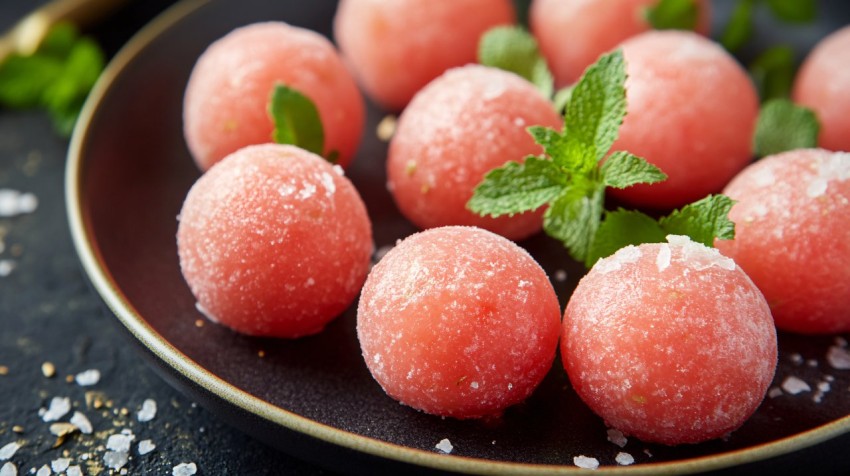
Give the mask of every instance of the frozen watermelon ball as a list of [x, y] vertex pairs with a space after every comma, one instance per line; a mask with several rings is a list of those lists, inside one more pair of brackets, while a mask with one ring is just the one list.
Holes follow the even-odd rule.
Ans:
[[267, 144], [246, 147], [228, 156], [199, 178], [189, 192], [181, 211], [177, 239], [181, 270], [198, 303], [198, 309], [211, 319], [239, 332], [251, 335], [292, 338], [317, 333], [353, 302], [368, 272], [373, 245], [370, 221], [363, 203], [354, 187], [341, 171], [318, 156], [293, 146]]
[[691, 241], [686, 237], [670, 235], [667, 242], [625, 247], [610, 257], [598, 261], [580, 282], [570, 299], [564, 316], [561, 351], [564, 366], [577, 393], [609, 426], [645, 441], [671, 445], [700, 442], [721, 437], [741, 426], [760, 404], [774, 375], [777, 359], [777, 337], [769, 309], [760, 291], [731, 258], [724, 257], [717, 250]]
[[526, 129], [533, 124], [561, 129], [561, 117], [555, 111], [552, 104], [537, 91], [532, 84], [512, 73], [480, 65], [469, 65], [449, 70], [418, 93], [400, 117], [398, 125], [390, 144], [387, 164], [389, 188], [400, 210], [408, 219], [421, 228], [454, 225], [478, 226], [516, 240], [528, 237], [542, 228], [542, 210], [497, 218], [478, 216], [465, 208], [475, 188], [489, 171], [511, 161], [520, 161], [528, 155], [543, 153]]
[[811, 51], [801, 67], [795, 81], [792, 97], [797, 102], [814, 110], [821, 124], [821, 130], [818, 140], [819, 145], [826, 149], [838, 151], [850, 151], [850, 87], [850, 25], [827, 36]]
[[203, 171], [227, 155], [245, 146], [271, 142], [274, 125], [268, 110], [272, 91], [278, 83], [294, 89], [314, 102], [323, 126], [325, 156], [336, 151], [339, 165], [346, 166], [355, 154], [361, 138], [365, 114], [363, 100], [354, 80], [346, 68], [333, 45], [318, 33], [279, 22], [263, 22], [237, 28], [208, 47], [194, 66], [185, 92], [183, 117], [185, 138], [196, 163]]
[[769, 303], [777, 326], [785, 330], [808, 334], [850, 332], [850, 153], [828, 151], [820, 149], [801, 149], [763, 158], [740, 173], [723, 192], [736, 201], [729, 215], [736, 225], [735, 240], [717, 242], [717, 246], [723, 253], [735, 259], [759, 287]]
[[632, 205], [662, 209], [675, 208], [720, 191], [733, 176], [750, 162], [752, 137], [758, 112], [759, 103], [757, 93], [747, 73], [721, 46], [695, 33], [679, 31], [651, 31], [634, 37], [621, 44], [626, 64], [627, 113], [612, 150], [625, 150], [642, 157], [662, 169], [669, 176], [666, 181], [650, 185], [642, 184], [619, 190], [613, 188], [611, 194]]
[[428, 230], [408, 237], [387, 253], [369, 274], [359, 302], [357, 321], [357, 332], [365, 361], [371, 373], [388, 395], [404, 404], [431, 414], [466, 419], [502, 414], [506, 408], [527, 398], [551, 368], [557, 345], [560, 320], [559, 302], [545, 273], [530, 255], [511, 241], [487, 231], [472, 227], [444, 227]]
[[447, 69], [475, 62], [479, 38], [487, 30], [498, 25], [514, 23], [514, 10], [510, 0], [341, 0], [334, 21], [334, 34], [340, 49], [367, 94], [384, 109], [400, 111], [411, 99], [416, 92]]
[[[653, 28], [644, 15], [645, 9], [657, 4], [659, 0], [533, 0], [529, 13], [530, 25], [558, 85], [563, 86], [576, 82], [587, 67], [596, 61], [598, 57], [628, 38]], [[705, 0], [697, 0], [698, 14], [697, 31], [706, 35], [710, 28], [710, 3]]]

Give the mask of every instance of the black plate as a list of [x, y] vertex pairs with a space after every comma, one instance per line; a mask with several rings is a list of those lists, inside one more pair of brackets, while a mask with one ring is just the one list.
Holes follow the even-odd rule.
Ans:
[[[166, 379], [244, 431], [297, 456], [345, 471], [412, 470], [436, 469], [480, 473], [574, 473], [573, 456], [586, 455], [627, 474], [669, 474], [716, 470], [785, 455], [850, 432], [850, 372], [831, 370], [823, 357], [836, 338], [780, 335], [780, 363], [775, 384], [794, 374], [813, 386], [831, 376], [831, 390], [816, 404], [812, 392], [766, 399], [754, 417], [726, 440], [676, 447], [648, 445], [633, 439], [622, 449], [607, 441], [605, 425], [578, 400], [558, 362], [528, 402], [510, 409], [499, 422], [463, 422], [420, 414], [389, 399], [371, 378], [361, 358], [355, 332], [355, 312], [353, 307], [319, 335], [294, 341], [246, 338], [203, 320], [180, 273], [176, 251], [176, 216], [191, 184], [199, 175], [183, 141], [181, 118], [182, 94], [194, 61], [208, 44], [237, 26], [260, 20], [285, 20], [329, 35], [335, 1], [242, 0], [209, 2], [189, 1], [177, 5], [145, 29], [117, 56], [92, 95], [73, 138], [68, 164], [67, 189], [72, 232], [82, 263], [99, 293]], [[374, 136], [375, 126], [384, 114], [370, 106], [363, 146], [348, 175], [361, 191], [375, 226], [376, 247], [389, 245], [415, 231], [397, 212], [385, 187], [384, 159], [387, 147]], [[542, 235], [523, 242], [552, 277], [566, 270], [567, 280], [553, 280], [563, 305], [582, 272], [558, 244]], [[834, 25], [803, 28], [797, 47], [805, 49]], [[614, 458], [619, 451], [630, 452], [638, 462], [632, 467], [617, 467]], [[445, 437], [456, 447], [451, 455], [441, 455], [434, 446]]]

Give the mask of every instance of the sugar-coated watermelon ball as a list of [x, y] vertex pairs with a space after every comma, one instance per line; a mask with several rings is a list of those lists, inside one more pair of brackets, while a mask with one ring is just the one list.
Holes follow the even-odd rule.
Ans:
[[198, 302], [198, 309], [212, 320], [245, 334], [263, 336], [293, 338], [316, 333], [352, 304], [368, 272], [373, 245], [370, 220], [360, 196], [340, 168], [332, 166], [321, 157], [293, 146], [267, 144], [245, 147], [225, 158], [200, 177], [189, 192], [181, 211], [177, 237], [178, 250], [182, 272]]
[[801, 66], [795, 81], [792, 96], [795, 101], [814, 110], [821, 124], [821, 129], [818, 141], [819, 146], [829, 150], [842, 151], [850, 151], [850, 87], [850, 26], [846, 26], [821, 40], [809, 54]]
[[280, 22], [263, 22], [237, 28], [208, 47], [194, 66], [185, 92], [183, 117], [185, 137], [192, 155], [203, 171], [227, 155], [245, 146], [271, 142], [274, 125], [268, 109], [272, 91], [278, 83], [293, 88], [311, 100], [317, 108], [324, 130], [326, 157], [335, 150], [338, 154], [338, 163], [344, 167], [351, 161], [359, 145], [365, 118], [363, 99], [354, 80], [333, 45], [321, 34]]
[[[598, 57], [628, 38], [652, 29], [644, 14], [647, 8], [656, 5], [659, 0], [533, 0], [529, 13], [530, 25], [558, 85], [563, 86], [576, 82], [587, 67], [596, 61]], [[696, 4], [699, 10], [696, 30], [705, 35], [709, 32], [711, 23], [710, 2], [703, 0], [697, 0]]]
[[780, 329], [807, 334], [850, 332], [850, 213], [850, 153], [828, 151], [821, 149], [801, 149], [766, 157], [748, 167], [730, 182], [723, 192], [736, 201], [729, 215], [736, 225], [735, 240], [716, 242], [717, 247], [741, 266], [761, 290], [769, 303], [776, 324]]
[[610, 426], [644, 441], [670, 445], [701, 442], [723, 436], [741, 426], [759, 406], [774, 375], [777, 359], [776, 331], [765, 299], [743, 270], [716, 250], [693, 242], [687, 237], [670, 235], [667, 242], [629, 246], [598, 262], [580, 282], [570, 299], [564, 316], [561, 351], [564, 366], [574, 388], [583, 401]]
[[669, 176], [666, 181], [651, 185], [642, 184], [620, 190], [612, 189], [611, 194], [632, 205], [661, 209], [675, 208], [720, 191], [732, 177], [751, 161], [752, 138], [759, 109], [758, 95], [747, 73], [720, 45], [695, 33], [679, 31], [652, 31], [635, 36], [622, 44], [628, 77], [625, 84], [627, 92], [627, 114], [611, 150], [626, 150], [644, 158], [662, 169]]
[[516, 74], [475, 64], [449, 70], [420, 91], [402, 114], [390, 144], [387, 164], [389, 188], [400, 210], [408, 219], [421, 228], [454, 225], [479, 226], [515, 240], [530, 236], [542, 229], [542, 209], [512, 216], [482, 217], [469, 211], [466, 206], [475, 188], [489, 171], [511, 161], [520, 161], [528, 155], [543, 153], [526, 129], [533, 125], [561, 128], [561, 116], [555, 112], [553, 105], [528, 82]]
[[385, 109], [396, 111], [401, 110], [421, 88], [448, 69], [476, 62], [478, 42], [481, 35], [492, 27], [513, 23], [515, 17], [511, 0], [341, 0], [334, 21], [334, 35], [340, 49], [368, 96]]
[[528, 397], [550, 369], [556, 352], [560, 321], [560, 307], [553, 288], [544, 271], [526, 251], [507, 239], [476, 227], [445, 227], [432, 229], [409, 236], [386, 254], [370, 273], [363, 288], [358, 308], [357, 333], [365, 361], [373, 376], [389, 396], [411, 407], [431, 414], [464, 419], [497, 415]]

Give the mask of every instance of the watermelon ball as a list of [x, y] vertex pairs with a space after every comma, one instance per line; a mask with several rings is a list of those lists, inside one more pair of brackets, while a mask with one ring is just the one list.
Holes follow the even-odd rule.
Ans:
[[373, 246], [371, 224], [360, 196], [340, 168], [332, 166], [321, 157], [294, 146], [267, 144], [246, 147], [228, 156], [200, 177], [190, 190], [182, 207], [177, 235], [178, 251], [182, 273], [197, 301], [197, 308], [212, 320], [241, 333], [259, 336], [293, 338], [317, 333], [353, 302], [368, 272]]
[[278, 22], [263, 22], [237, 28], [208, 47], [194, 66], [184, 96], [184, 133], [190, 152], [200, 169], [205, 170], [227, 155], [245, 146], [271, 142], [274, 125], [268, 110], [272, 91], [279, 84], [295, 89], [314, 103], [323, 126], [325, 142], [323, 156], [337, 151], [338, 163], [345, 168], [351, 161], [359, 145], [365, 118], [363, 99], [354, 80], [346, 68], [333, 45], [324, 37], [312, 31]]
[[821, 124], [821, 129], [818, 141], [819, 146], [829, 150], [842, 151], [850, 151], [850, 76], [850, 37], [850, 25], [831, 34], [819, 42], [803, 62], [795, 80], [792, 97], [795, 101], [814, 110]]
[[716, 242], [717, 247], [740, 265], [760, 288], [770, 305], [775, 322], [780, 329], [807, 334], [850, 332], [850, 198], [850, 153], [832, 152], [821, 149], [801, 149], [766, 157], [748, 167], [730, 182], [723, 192], [736, 201], [729, 215], [736, 225], [735, 240]]
[[400, 111], [409, 102], [416, 92], [447, 69], [476, 62], [478, 42], [481, 35], [494, 26], [512, 24], [515, 18], [511, 0], [392, 0], [341, 0], [334, 19], [334, 35], [340, 50], [369, 97], [386, 110]]
[[[533, 0], [529, 12], [529, 23], [558, 85], [563, 86], [576, 82], [587, 67], [596, 61], [598, 57], [628, 38], [652, 29], [644, 14], [645, 9], [658, 4], [657, 0]], [[698, 13], [697, 30], [702, 34], [709, 33], [711, 20], [710, 1], [697, 0]]]
[[611, 195], [633, 206], [661, 209], [675, 208], [720, 191], [732, 177], [751, 161], [751, 143], [759, 108], [757, 93], [747, 73], [720, 45], [692, 32], [674, 31], [652, 31], [635, 36], [622, 44], [628, 77], [625, 85], [627, 92], [627, 114], [611, 150], [625, 150], [642, 157], [662, 169], [669, 177], [666, 181], [652, 185], [642, 184], [623, 189], [611, 189]]
[[564, 366], [575, 390], [584, 402], [610, 426], [644, 441], [672, 445], [700, 442], [724, 436], [744, 423], [760, 404], [773, 378], [777, 361], [777, 338], [769, 308], [763, 296], [742, 269], [715, 249], [690, 241], [687, 237], [670, 235], [667, 242], [625, 247], [610, 257], [598, 261], [578, 285], [570, 299], [564, 316], [561, 351]]
[[561, 117], [555, 111], [553, 105], [536, 90], [532, 84], [512, 73], [479, 65], [470, 65], [448, 71], [419, 92], [400, 117], [396, 131], [390, 143], [387, 163], [388, 186], [401, 212], [412, 222], [422, 229], [450, 225], [464, 225], [481, 227], [515, 240], [530, 236], [542, 228], [542, 210], [495, 218], [478, 216], [465, 208], [475, 188], [489, 171], [511, 161], [521, 161], [526, 155], [543, 153], [526, 129], [533, 125], [561, 128]]
[[357, 333], [365, 361], [372, 375], [389, 396], [404, 404], [430, 414], [465, 419], [499, 415], [507, 408], [526, 399], [546, 375], [554, 359], [559, 334], [560, 308], [553, 288], [545, 273], [529, 254], [511, 241], [482, 229], [471, 227], [442, 227], [411, 235], [389, 251], [371, 271], [363, 288], [358, 308]]

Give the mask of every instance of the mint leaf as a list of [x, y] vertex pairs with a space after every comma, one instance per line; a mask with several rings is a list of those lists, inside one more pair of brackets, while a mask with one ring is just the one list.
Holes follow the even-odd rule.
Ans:
[[755, 5], [755, 0], [739, 0], [734, 9], [727, 24], [722, 33], [720, 38], [720, 42], [729, 52], [735, 52], [743, 46], [752, 35], [753, 31], [753, 12]]
[[105, 58], [99, 47], [90, 39], [82, 38], [71, 47], [61, 72], [49, 86], [43, 92], [43, 101], [54, 122], [54, 126], [63, 134], [70, 134], [89, 91], [91, 90], [105, 65]]
[[583, 164], [584, 168], [594, 167], [606, 154], [617, 137], [619, 128], [626, 113], [626, 98], [624, 85], [626, 77], [624, 58], [620, 49], [604, 55], [595, 63], [587, 68], [584, 74], [574, 89], [567, 107], [565, 122], [565, 144], [568, 154], [574, 162]]
[[529, 33], [522, 28], [511, 26], [500, 26], [489, 29], [480, 39], [478, 49], [478, 62], [483, 65], [493, 67], [512, 72], [526, 79], [535, 85], [545, 98], [551, 98], [555, 82], [540, 51], [536, 39]]
[[734, 203], [732, 199], [724, 195], [710, 195], [700, 200], [687, 205], [658, 220], [666, 234], [687, 235], [694, 241], [713, 248], [715, 238], [723, 240], [734, 239], [735, 230], [734, 223], [728, 218], [728, 214]]
[[666, 180], [667, 175], [656, 166], [648, 162], [644, 159], [624, 151], [617, 151], [610, 155], [601, 167], [601, 172], [603, 183], [607, 186], [617, 188], [624, 188], [641, 183], [654, 183]]
[[274, 122], [273, 140], [278, 143], [285, 144], [291, 144], [322, 156], [324, 149], [324, 129], [317, 108], [311, 100], [296, 90], [287, 86], [279, 84], [273, 89], [269, 108], [269, 112]]
[[646, 19], [654, 29], [662, 30], [666, 29], [693, 30], [696, 28], [699, 14], [699, 7], [694, 0], [659, 0], [657, 4], [645, 9], [644, 14]]
[[572, 257], [578, 261], [584, 261], [599, 224], [604, 202], [604, 186], [586, 179], [579, 179], [564, 188], [562, 192], [549, 206], [544, 215], [544, 222], [543, 227], [547, 234], [563, 243]]
[[781, 20], [791, 23], [806, 23], [814, 21], [816, 16], [816, 0], [767, 0], [767, 4], [775, 16]]
[[15, 109], [21, 109], [38, 107], [42, 106], [42, 97], [45, 91], [59, 76], [63, 68], [61, 61], [53, 58], [40, 55], [24, 56], [12, 53], [0, 67], [0, 102], [3, 106]]
[[538, 157], [528, 156], [524, 163], [511, 162], [489, 172], [475, 190], [473, 196], [467, 204], [468, 209], [480, 215], [500, 216], [506, 214], [510, 215], [536, 209], [557, 198], [562, 192], [566, 184], [564, 173], [550, 160]]
[[790, 150], [816, 147], [820, 126], [818, 119], [812, 110], [795, 104], [787, 99], [773, 99], [764, 104], [761, 109], [758, 118], [754, 135], [754, 152], [759, 158]]
[[637, 245], [644, 243], [665, 242], [667, 233], [655, 219], [641, 212], [620, 208], [616, 211], [607, 212], [596, 233], [584, 264], [588, 268], [592, 267], [599, 259], [607, 257], [613, 254], [619, 249], [629, 245]]
[[763, 102], [774, 98], [789, 98], [796, 70], [793, 50], [786, 46], [776, 46], [766, 50], [755, 59], [749, 66], [749, 71]]

